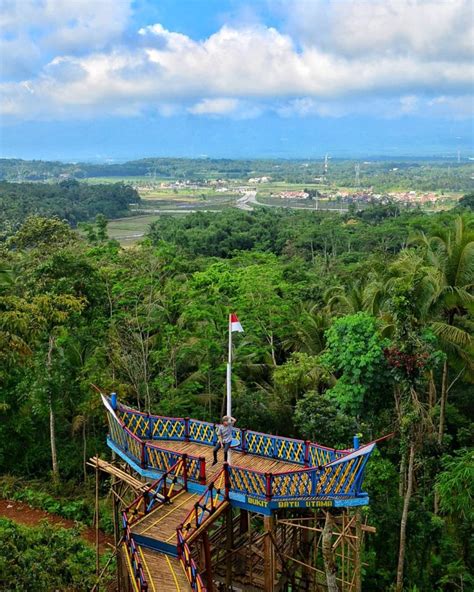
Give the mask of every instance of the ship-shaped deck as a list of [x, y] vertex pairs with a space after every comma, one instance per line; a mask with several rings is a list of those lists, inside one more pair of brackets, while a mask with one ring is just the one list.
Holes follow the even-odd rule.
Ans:
[[[137, 473], [153, 483], [146, 494], [140, 496], [123, 514], [127, 560], [134, 579], [134, 590], [152, 590], [154, 576], [145, 555], [156, 554], [154, 561], [170, 568], [174, 575], [171, 579], [176, 587], [184, 575], [192, 590], [205, 590], [190, 550], [192, 543], [217, 516], [231, 506], [269, 516], [279, 509], [344, 507], [368, 505], [368, 495], [362, 491], [362, 481], [367, 461], [376, 444], [372, 443], [354, 449], [340, 450], [325, 447], [312, 442], [266, 434], [242, 428], [233, 428], [233, 443], [228, 462], [212, 465], [212, 449], [217, 440], [217, 425], [196, 419], [155, 416], [134, 410], [102, 395], [109, 422], [108, 446]], [[176, 558], [181, 560], [181, 573], [177, 567]], [[160, 591], [167, 587], [161, 581]], [[156, 571], [164, 578], [163, 569]]]

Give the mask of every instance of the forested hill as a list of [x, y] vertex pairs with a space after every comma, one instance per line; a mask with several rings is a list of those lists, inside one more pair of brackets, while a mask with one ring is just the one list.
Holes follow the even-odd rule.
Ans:
[[[367, 536], [362, 589], [366, 592], [391, 592], [399, 579], [399, 590], [451, 592], [474, 589], [473, 564], [474, 483], [473, 408], [474, 215], [468, 208], [431, 215], [377, 207], [354, 215], [277, 211], [200, 213], [181, 218], [160, 218], [142, 244], [125, 249], [102, 235], [90, 243], [57, 219], [30, 218], [0, 249], [0, 473], [12, 474], [0, 480], [0, 495], [26, 495], [25, 489], [45, 490], [84, 506], [83, 491], [95, 491], [87, 479], [86, 459], [97, 453], [107, 459], [106, 418], [92, 382], [145, 412], [218, 421], [225, 391], [228, 312], [237, 311], [245, 332], [234, 337], [233, 410], [240, 426], [264, 432], [318, 441], [330, 447], [347, 448], [357, 432], [364, 442], [393, 432], [395, 437], [381, 444], [368, 465], [364, 486], [370, 497], [370, 506], [363, 511], [377, 532]], [[22, 569], [15, 570], [15, 590], [28, 590], [31, 574], [45, 582], [47, 569], [55, 573], [55, 589], [68, 589], [69, 582], [53, 563], [43, 565], [23, 550], [20, 536], [0, 525], [0, 566], [22, 561]]]
[[133, 177], [166, 180], [186, 180], [203, 181], [211, 179], [231, 179], [245, 181], [253, 177], [270, 176], [273, 181], [309, 184], [322, 176], [327, 183], [340, 187], [352, 187], [354, 183], [354, 166], [358, 162], [360, 179], [357, 183], [358, 188], [370, 187], [381, 192], [396, 189], [424, 191], [471, 191], [473, 186], [472, 177], [474, 170], [474, 163], [465, 159], [458, 162], [451, 158], [401, 158], [397, 159], [381, 158], [360, 163], [356, 160], [332, 158], [326, 175], [323, 159], [287, 160], [253, 159], [255, 160], [197, 158], [148, 158], [121, 163], [68, 163], [41, 161], [29, 161], [17, 159], [0, 159], [0, 180], [19, 181], [43, 181], [60, 178], [64, 175], [78, 179], [105, 177], [110, 178]]
[[47, 183], [18, 183], [0, 182], [0, 234], [16, 228], [30, 215], [37, 215], [55, 217], [66, 220], [74, 227], [79, 222], [93, 219], [98, 214], [102, 214], [108, 218], [115, 218], [129, 214], [129, 204], [140, 202], [139, 194], [132, 188], [121, 183], [102, 185], [89, 185], [73, 180], [66, 180], [57, 184]]

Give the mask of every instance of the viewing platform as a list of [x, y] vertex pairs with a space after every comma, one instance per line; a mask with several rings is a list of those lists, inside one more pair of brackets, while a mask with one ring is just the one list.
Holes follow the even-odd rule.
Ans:
[[[361, 488], [366, 464], [375, 446], [375, 442], [345, 450], [332, 449], [313, 442], [277, 436], [234, 427], [232, 445], [227, 462], [213, 463], [213, 448], [217, 440], [217, 425], [196, 419], [164, 417], [143, 413], [117, 402], [116, 396], [108, 397], [101, 395], [107, 413], [109, 425], [108, 446], [134, 471], [149, 482], [138, 487], [136, 499], [122, 509], [123, 543], [130, 592], [167, 592], [175, 591], [214, 592], [214, 577], [221, 577], [219, 560], [213, 560], [223, 549], [236, 544], [235, 553], [250, 547], [256, 556], [250, 559], [249, 572], [234, 575], [267, 591], [273, 592], [279, 571], [283, 570], [282, 555], [275, 558], [274, 545], [285, 547], [287, 522], [280, 520], [282, 530], [275, 526], [274, 516], [284, 516], [285, 510], [311, 512], [332, 508], [346, 509], [369, 504], [368, 496]], [[263, 517], [265, 534], [252, 542], [250, 525], [252, 513]], [[227, 580], [232, 572], [230, 559], [233, 551], [226, 552]], [[299, 537], [292, 537], [293, 545], [298, 545]]]
[[[233, 428], [233, 444], [226, 467], [229, 499], [235, 506], [269, 515], [279, 508], [343, 507], [367, 505], [370, 500], [361, 487], [366, 463], [376, 443], [364, 445], [356, 449], [338, 450], [322, 446], [316, 443], [266, 434], [242, 428]], [[108, 445], [139, 474], [149, 480], [158, 479], [182, 458], [184, 465], [181, 481], [186, 481], [187, 490], [193, 493], [203, 493], [223, 467], [222, 461], [212, 467], [212, 449], [217, 441], [217, 424], [194, 419], [164, 417], [146, 414], [117, 403], [113, 406], [110, 399], [102, 397], [108, 412], [109, 428]]]

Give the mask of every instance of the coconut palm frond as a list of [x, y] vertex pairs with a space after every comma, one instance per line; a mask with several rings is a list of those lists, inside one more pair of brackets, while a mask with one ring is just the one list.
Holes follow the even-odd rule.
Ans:
[[460, 285], [471, 284], [474, 282], [474, 241], [471, 241], [463, 247], [459, 256], [455, 279], [456, 279], [456, 284]]
[[452, 325], [438, 321], [431, 324], [431, 328], [434, 334], [440, 339], [447, 344], [451, 344], [463, 348], [468, 347], [471, 343], [472, 339], [470, 334], [462, 329], [453, 325]]

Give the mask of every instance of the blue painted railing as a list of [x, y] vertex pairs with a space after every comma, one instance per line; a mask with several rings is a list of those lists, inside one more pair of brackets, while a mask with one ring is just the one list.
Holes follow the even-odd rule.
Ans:
[[[236, 449], [247, 453], [307, 466], [297, 469], [275, 473], [266, 473], [233, 465], [229, 466], [227, 475], [229, 491], [239, 493], [268, 501], [317, 498], [322, 500], [366, 496], [361, 490], [361, 485], [366, 463], [375, 445], [372, 443], [352, 451], [331, 449], [310, 442], [270, 435], [243, 429], [234, 429], [239, 438]], [[109, 413], [110, 437], [118, 447], [144, 468], [152, 468], [162, 472], [167, 471], [181, 459], [188, 479], [204, 484], [206, 480], [205, 459], [163, 449], [158, 445], [141, 439], [138, 434], [154, 435], [156, 441], [158, 434], [163, 441], [169, 434], [169, 439], [197, 442], [212, 446], [216, 437], [216, 426], [211, 423], [185, 418], [163, 418], [152, 416], [120, 406], [114, 411], [104, 397]]]
[[124, 544], [126, 551], [130, 569], [130, 575], [134, 578], [135, 588], [139, 590], [139, 592], [148, 592], [149, 588], [145, 575], [143, 567], [136, 543], [131, 532], [126, 513], [123, 513], [124, 540]]
[[232, 465], [228, 467], [229, 486], [231, 491], [253, 496], [270, 501], [289, 499], [320, 498], [331, 499], [354, 497], [361, 495], [361, 485], [366, 463], [371, 454], [375, 444], [369, 444], [321, 468], [314, 467], [276, 473], [267, 473], [246, 469]]
[[[349, 451], [332, 449], [312, 442], [266, 434], [242, 428], [234, 428], [233, 433], [235, 444], [233, 448], [240, 451], [268, 458], [289, 462], [303, 466], [322, 466], [346, 455]], [[118, 405], [116, 412], [118, 416], [129, 430], [140, 438], [151, 440], [173, 440], [193, 442], [211, 446], [217, 442], [217, 425], [209, 422], [188, 418], [172, 418], [151, 415], [134, 410], [122, 405]]]
[[188, 480], [204, 484], [206, 482], [205, 461], [204, 457], [198, 457], [161, 448], [157, 445], [143, 440], [126, 425], [124, 421], [113, 412], [109, 411], [107, 415], [109, 424], [109, 438], [113, 441], [114, 445], [120, 449], [138, 465], [143, 469], [149, 469], [161, 472], [166, 472], [182, 458], [184, 462], [184, 470]]

